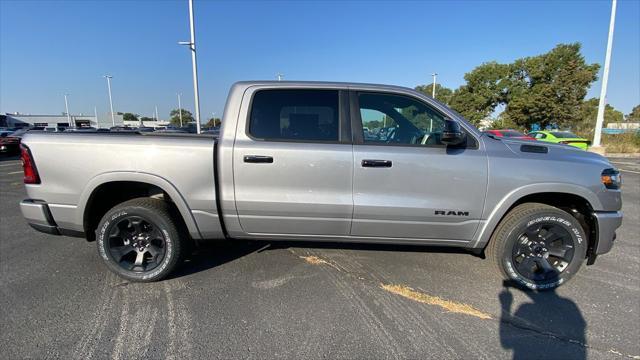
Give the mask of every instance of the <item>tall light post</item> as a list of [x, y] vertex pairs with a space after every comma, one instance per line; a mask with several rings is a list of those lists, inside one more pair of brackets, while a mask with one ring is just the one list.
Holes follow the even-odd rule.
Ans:
[[112, 122], [112, 125], [115, 126], [115, 119], [114, 115], [112, 97], [111, 86], [111, 82], [112, 76], [110, 75], [104, 75], [103, 77], [107, 79], [108, 91], [110, 106]]
[[178, 105], [179, 105], [178, 109], [179, 111], [179, 115], [180, 127], [183, 127], [182, 111], [181, 104], [181, 93], [177, 93], [178, 101]]
[[71, 121], [71, 117], [69, 112], [68, 101], [67, 96], [70, 95], [65, 93], [64, 96], [65, 102], [65, 106], [68, 122], [69, 127], [73, 127]]
[[612, 5], [609, 30], [607, 46], [601, 88], [596, 124], [593, 142], [593, 147], [598, 148], [601, 146], [601, 133], [604, 120], [604, 114], [606, 102], [606, 96], [609, 72], [613, 38], [615, 23], [615, 19], [617, 0], [613, 0]]
[[189, 0], [190, 29], [190, 34], [191, 38], [189, 42], [183, 41], [179, 42], [180, 45], [188, 45], [190, 48], [192, 56], [192, 67], [194, 87], [195, 105], [196, 127], [196, 131], [199, 135], [201, 131], [200, 117], [199, 98], [198, 80], [197, 73], [196, 46], [195, 43], [195, 32], [194, 15], [193, 0]]
[[432, 98], [434, 98], [435, 100], [436, 94], [436, 79], [438, 74], [436, 73], [432, 73], [433, 82], [432, 89]]

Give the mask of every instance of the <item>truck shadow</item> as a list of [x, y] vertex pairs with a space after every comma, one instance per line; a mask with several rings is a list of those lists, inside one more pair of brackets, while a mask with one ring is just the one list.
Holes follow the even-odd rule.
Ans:
[[[562, 359], [586, 359], [587, 352], [586, 343], [586, 322], [577, 306], [572, 300], [558, 295], [555, 289], [541, 292], [520, 290], [506, 280], [499, 295], [501, 310], [499, 330], [501, 346], [513, 352], [513, 359], [543, 359], [547, 358]], [[512, 311], [514, 293], [525, 293], [531, 302], [521, 303], [516, 309]]]
[[309, 242], [281, 241], [236, 240], [222, 240], [203, 243], [187, 257], [183, 265], [168, 278], [176, 278], [208, 270], [256, 252], [291, 248], [324, 249], [340, 249], [355, 250], [413, 252], [436, 253], [449, 253], [466, 254], [472, 256], [477, 256], [462, 248], [407, 245], [374, 244], [356, 243]]

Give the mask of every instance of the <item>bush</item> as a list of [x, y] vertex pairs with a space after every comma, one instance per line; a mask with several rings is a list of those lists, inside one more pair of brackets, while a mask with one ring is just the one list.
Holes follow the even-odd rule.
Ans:
[[640, 152], [640, 132], [635, 132], [629, 132], [621, 134], [602, 134], [602, 145], [606, 147], [606, 153], [635, 153]]

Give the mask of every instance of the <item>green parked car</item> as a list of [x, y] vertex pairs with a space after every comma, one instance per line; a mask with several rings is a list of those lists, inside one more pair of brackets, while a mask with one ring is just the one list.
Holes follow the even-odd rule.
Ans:
[[533, 131], [527, 134], [539, 141], [554, 143], [565, 144], [580, 148], [581, 149], [586, 150], [591, 143], [589, 140], [580, 137], [573, 133], [566, 131]]

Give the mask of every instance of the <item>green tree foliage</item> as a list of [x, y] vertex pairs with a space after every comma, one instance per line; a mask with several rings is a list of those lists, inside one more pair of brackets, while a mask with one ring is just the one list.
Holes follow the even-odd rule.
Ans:
[[[504, 108], [498, 122], [508, 123], [516, 128], [526, 129], [536, 122], [544, 127], [552, 123], [562, 127], [571, 127], [581, 122], [583, 117], [583, 101], [589, 87], [597, 79], [598, 64], [587, 64], [580, 52], [581, 44], [560, 44], [547, 53], [536, 56], [519, 59], [509, 64], [502, 64], [495, 62], [484, 63], [464, 75], [466, 83], [451, 93], [441, 90], [436, 85], [436, 91], [443, 91], [442, 97], [436, 96], [477, 126], [483, 120], [489, 118], [498, 108]], [[431, 85], [420, 85], [415, 89], [431, 95]]]
[[144, 116], [139, 119], [144, 122], [147, 121], [155, 121], [155, 119], [150, 117], [148, 117]]
[[640, 122], [640, 105], [636, 105], [628, 115], [626, 116], [625, 120], [629, 122]]
[[[171, 117], [170, 123], [173, 125], [180, 126], [180, 110], [178, 109], [173, 109], [170, 113], [170, 119]], [[191, 112], [187, 111], [189, 110], [182, 109], [182, 125], [185, 126], [190, 122], [195, 121]]]
[[508, 87], [504, 101], [506, 105], [505, 114], [515, 123], [528, 128], [532, 123], [537, 123], [544, 127], [550, 124], [556, 124], [561, 127], [568, 127], [582, 120], [580, 110], [585, 96], [589, 87], [597, 78], [598, 64], [587, 64], [580, 52], [580, 44], [560, 44], [546, 54], [520, 59], [509, 65], [510, 69], [510, 77], [507, 81]]
[[204, 128], [209, 128], [216, 127], [221, 125], [221, 119], [219, 118], [210, 118], [206, 124], [205, 123]]
[[[574, 131], [582, 136], [589, 137], [593, 136], [596, 121], [599, 102], [599, 98], [593, 98], [586, 100], [580, 105], [578, 113], [578, 121], [574, 122], [571, 127]], [[607, 104], [605, 107], [604, 120], [604, 126], [610, 123], [619, 122], [623, 121], [624, 117], [623, 113], [614, 109], [611, 105]]]
[[[450, 105], [451, 99], [454, 91], [439, 84], [436, 84], [436, 99], [441, 102], [447, 105]], [[433, 92], [432, 93], [433, 84], [426, 85], [419, 85], [414, 89], [425, 94], [430, 97], [432, 96]]]
[[131, 113], [124, 113], [123, 116], [123, 120], [128, 121], [138, 121], [139, 119], [139, 115]]

